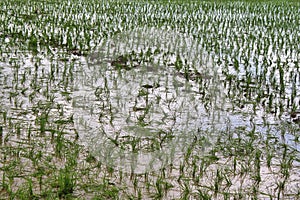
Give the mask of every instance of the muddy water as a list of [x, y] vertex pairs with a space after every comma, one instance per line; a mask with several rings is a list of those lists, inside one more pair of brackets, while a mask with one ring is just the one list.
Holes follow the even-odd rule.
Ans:
[[[175, 161], [179, 162], [197, 132], [203, 131], [201, 124], [206, 124], [206, 128], [213, 125], [212, 115], [207, 113], [201, 101], [201, 96], [198, 92], [199, 88], [195, 82], [186, 80], [185, 76], [174, 69], [174, 64], [177, 50], [172, 47], [172, 42], [180, 38], [186, 38], [181, 35], [155, 29], [145, 30], [140, 29], [120, 35], [105, 41], [98, 51], [90, 55], [87, 65], [81, 68], [75, 84], [78, 90], [74, 92], [74, 109], [77, 128], [85, 136], [83, 140], [91, 146], [96, 155], [113, 166], [138, 173], [150, 170], [156, 170]], [[125, 63], [119, 63], [121, 66], [118, 70], [114, 63], [123, 55], [131, 55], [130, 60]], [[205, 75], [211, 77], [209, 81], [212, 86], [216, 85], [210, 73], [206, 70]], [[148, 52], [143, 55], [132, 58], [134, 54], [139, 56], [141, 52]], [[211, 143], [207, 140], [207, 147], [202, 148], [210, 148]], [[203, 67], [212, 67], [212, 62]], [[131, 66], [132, 68], [126, 70], [124, 66]], [[175, 53], [168, 53], [167, 49]], [[184, 53], [189, 54], [188, 50]]]
[[[53, 155], [55, 148], [51, 147], [51, 131], [69, 133], [67, 137], [75, 137], [75, 130], [79, 133], [80, 144], [84, 145], [101, 162], [116, 169], [137, 173], [158, 170], [169, 164], [178, 168], [188, 154], [191, 146], [197, 141], [193, 150], [197, 157], [209, 158], [212, 150], [217, 152], [219, 161], [206, 170], [214, 171], [223, 167], [233, 167], [233, 160], [227, 160], [228, 149], [239, 156], [244, 153], [247, 158], [248, 133], [254, 134], [254, 143], [250, 148], [264, 152], [267, 148], [274, 147], [274, 157], [272, 169], [278, 170], [282, 152], [281, 144], [288, 145], [292, 156], [298, 157], [299, 143], [296, 139], [300, 126], [292, 121], [288, 112], [283, 113], [281, 119], [267, 112], [258, 105], [255, 112], [252, 104], [237, 105], [236, 98], [229, 97], [227, 91], [235, 89], [237, 94], [245, 88], [230, 88], [228, 81], [211, 55], [197, 48], [196, 41], [191, 40], [194, 44], [193, 48], [189, 48], [188, 39], [186, 47], [175, 48], [172, 43], [184, 44], [183, 39], [184, 35], [167, 33], [163, 34], [161, 30], [157, 30], [152, 34], [153, 28], [148, 32], [144, 29], [131, 37], [130, 33], [103, 40], [101, 47], [88, 57], [69, 56], [64, 52], [51, 55], [40, 54], [33, 56], [30, 52], [8, 53], [0, 64], [1, 145], [31, 148], [30, 139], [43, 140], [45, 154]], [[266, 166], [264, 157], [261, 168], [262, 190], [267, 191], [269, 187], [276, 188], [274, 177], [280, 179], [281, 173], [270, 173], [270, 169]], [[291, 172], [291, 183], [288, 188], [292, 191], [297, 190], [299, 164], [295, 158]], [[123, 43], [125, 37], [144, 38], [144, 46], [137, 48]], [[246, 183], [251, 185], [252, 173], [245, 182], [235, 175], [230, 177], [236, 181], [231, 188], [244, 188]], [[188, 69], [188, 79], [184, 67], [178, 71], [178, 54], [182, 58], [183, 66], [195, 66]], [[210, 173], [202, 180], [207, 183], [213, 182], [214, 178]], [[236, 147], [235, 139], [242, 139], [241, 147]], [[287, 78], [286, 89], [291, 85]], [[175, 171], [171, 176], [179, 176]], [[128, 58], [125, 64], [122, 57]], [[250, 87], [255, 87], [255, 83], [251, 83]], [[232, 141], [227, 138], [230, 134]], [[156, 37], [161, 36], [161, 41]]]
[[[141, 173], [151, 170], [157, 170], [171, 163], [181, 163], [193, 139], [204, 136], [205, 142], [201, 150], [203, 154], [207, 153], [213, 146], [219, 133], [224, 131], [230, 132], [239, 127], [244, 127], [248, 130], [255, 128], [258, 132], [265, 133], [269, 130], [264, 126], [264, 118], [268, 117], [268, 123], [277, 124], [276, 120], [272, 115], [268, 115], [262, 110], [253, 111], [252, 105], [246, 105], [242, 112], [234, 109], [233, 102], [224, 95], [228, 89], [223, 84], [224, 78], [220, 70], [210, 55], [199, 48], [196, 41], [189, 37], [167, 29], [145, 28], [126, 32], [104, 41], [97, 51], [91, 54], [87, 59], [86, 64], [77, 69], [77, 74], [74, 86], [73, 101], [74, 115], [76, 127], [79, 131], [83, 141], [99, 159], [114, 167], [137, 173]], [[181, 59], [184, 65], [192, 64], [193, 68], [187, 72], [192, 75], [187, 79], [184, 69], [178, 70], [178, 55]]]

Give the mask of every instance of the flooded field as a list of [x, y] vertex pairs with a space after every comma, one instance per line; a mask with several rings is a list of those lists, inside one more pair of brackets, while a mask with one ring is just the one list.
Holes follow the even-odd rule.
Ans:
[[0, 159], [0, 199], [225, 199], [298, 199], [300, 195], [300, 97], [300, 75], [299, 70], [300, 48], [300, 4], [296, 2], [284, 3], [261, 2], [257, 3], [245, 2], [173, 2], [109, 1], [104, 3], [91, 0], [82, 2], [78, 0], [59, 2], [54, 1], [1, 1], [0, 20]]

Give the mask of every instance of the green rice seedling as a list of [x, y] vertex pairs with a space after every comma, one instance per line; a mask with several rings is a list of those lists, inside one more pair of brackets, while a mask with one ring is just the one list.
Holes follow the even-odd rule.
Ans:
[[185, 181], [183, 185], [184, 188], [183, 189], [182, 196], [181, 194], [181, 199], [189, 199], [191, 196], [191, 192], [190, 185], [188, 181]]
[[273, 156], [272, 154], [268, 152], [267, 157], [267, 167], [270, 169]]
[[212, 198], [213, 197], [209, 194], [210, 193], [206, 191], [202, 191], [201, 189], [196, 190], [198, 191], [197, 195], [199, 199], [208, 200]]
[[0, 126], [0, 147], [2, 145], [3, 139], [3, 128], [4, 127]]
[[16, 197], [14, 198], [23, 199], [38, 199], [38, 198], [35, 194], [34, 196], [32, 181], [31, 179], [28, 179], [26, 184], [24, 186], [17, 190], [14, 196]]
[[215, 181], [214, 179], [214, 193], [216, 196], [219, 192], [221, 183], [222, 183], [223, 179], [223, 177], [220, 171], [217, 169]]
[[135, 176], [133, 182], [133, 187], [136, 192], [138, 189], [138, 181], [139, 183], [138, 178], [139, 177]]
[[[280, 193], [280, 199], [287, 194], [296, 199], [298, 194], [289, 187], [298, 178], [293, 176], [298, 170], [294, 163], [298, 156], [289, 149], [298, 148], [297, 131], [290, 128], [281, 129], [281, 126], [296, 126], [293, 118], [289, 118], [291, 112], [296, 112], [298, 107], [298, 49], [297, 25], [299, 5], [294, 2], [189, 2], [163, 2], [111, 1], [99, 3], [84, 1], [61, 2], [58, 6], [54, 1], [42, 2], [23, 2], [5, 0], [0, 2], [0, 57], [1, 117], [2, 137], [1, 154], [6, 166], [11, 154], [3, 150], [10, 146], [20, 145], [34, 156], [29, 161], [34, 167], [22, 171], [35, 175], [36, 180], [42, 177], [41, 182], [32, 179], [32, 188], [42, 188], [40, 198], [59, 198], [58, 194], [47, 189], [54, 181], [48, 173], [40, 174], [44, 160], [57, 175], [60, 168], [51, 165], [56, 158], [60, 161], [54, 165], [68, 166], [69, 174], [86, 173], [88, 178], [76, 179], [74, 186], [78, 191], [69, 194], [69, 198], [80, 198], [80, 194], [98, 198], [151, 198], [158, 192], [149, 184], [160, 176], [163, 198], [179, 198], [184, 195], [184, 185], [180, 190], [180, 184], [186, 182], [190, 188], [200, 188], [198, 193], [186, 192], [190, 198], [211, 199], [216, 187], [199, 187], [201, 183], [209, 179], [208, 175], [217, 168], [224, 181], [218, 187], [217, 197], [255, 198], [274, 197], [266, 188], [277, 192], [274, 181], [265, 181], [263, 173], [258, 174], [264, 163], [261, 156], [266, 154], [266, 165], [273, 170], [274, 176], [280, 176], [285, 184]], [[85, 108], [89, 110], [81, 121], [86, 130], [95, 123], [117, 144], [122, 145], [121, 138], [112, 134], [137, 135], [135, 131], [128, 133], [123, 127], [134, 125], [139, 121], [144, 130], [150, 129], [154, 133], [171, 129], [172, 134], [155, 134], [149, 145], [152, 152], [167, 147], [166, 143], [176, 139], [179, 132], [186, 132], [178, 122], [187, 121], [190, 134], [216, 138], [217, 143], [211, 142], [207, 147], [201, 142], [192, 145], [189, 141], [183, 149], [173, 147], [173, 156], [170, 160], [170, 169], [163, 174], [147, 173], [147, 181], [142, 182], [136, 174], [136, 192], [132, 195], [133, 185], [127, 184], [129, 175], [123, 171], [120, 184], [113, 186], [103, 182], [103, 187], [96, 188], [92, 185], [109, 177], [118, 177], [121, 170], [111, 170], [102, 163], [101, 168], [97, 168], [97, 156], [92, 154], [94, 162], [86, 162], [89, 157], [84, 151], [90, 147], [87, 141], [100, 132], [84, 135], [77, 122], [78, 111], [70, 108], [71, 101], [75, 99], [76, 93], [96, 91], [97, 86], [103, 90], [96, 100], [86, 98]], [[9, 174], [5, 171], [6, 194], [27, 196], [27, 190], [9, 182]], [[111, 68], [111, 61], [121, 55], [129, 55], [128, 70]], [[100, 60], [94, 71], [86, 63], [86, 54], [98, 50], [102, 52], [98, 56]], [[154, 64], [161, 73], [155, 81], [143, 82], [153, 71], [141, 71]], [[143, 141], [131, 140], [127, 145], [137, 153], [145, 150]], [[170, 197], [165, 189], [166, 183], [176, 179], [181, 180], [174, 185], [175, 197]], [[185, 101], [194, 105], [188, 113], [179, 97], [184, 94], [192, 97]], [[125, 79], [129, 82], [138, 82], [128, 94], [123, 95]], [[24, 161], [22, 150], [14, 150], [14, 157]], [[249, 187], [239, 188], [238, 181], [250, 183]], [[136, 88], [144, 90], [145, 95], [138, 96]], [[84, 81], [85, 87], [80, 88], [77, 78]], [[178, 82], [176, 89], [170, 83], [172, 78]], [[287, 150], [278, 147], [281, 143], [287, 143]], [[176, 156], [178, 150], [184, 156], [183, 160]], [[212, 73], [214, 78], [206, 79], [204, 75]], [[221, 163], [232, 169], [225, 172]], [[209, 56], [213, 57], [211, 66], [207, 60]], [[157, 115], [161, 120], [153, 126]], [[251, 185], [253, 180], [259, 181], [259, 185]], [[160, 86], [151, 88], [156, 80]], [[163, 30], [169, 35], [163, 40]], [[52, 137], [51, 145], [44, 144]], [[207, 155], [206, 150], [212, 148], [212, 153]], [[235, 126], [245, 127], [236, 131]], [[197, 128], [210, 131], [203, 131], [197, 132]], [[75, 150], [81, 145], [81, 152]], [[201, 77], [195, 72], [204, 73]], [[120, 123], [126, 115], [124, 124]], [[221, 193], [225, 186], [227, 192]], [[151, 31], [158, 28], [161, 32]], [[79, 138], [74, 139], [74, 132]], [[28, 150], [28, 144], [33, 146]], [[99, 114], [94, 120], [95, 113]], [[210, 184], [214, 186], [214, 179]]]
[[69, 171], [69, 169], [65, 168], [66, 169], [62, 169], [59, 171], [57, 183], [58, 185], [58, 196], [61, 198], [71, 197], [74, 191], [76, 183], [76, 180], [74, 176], [73, 172]]
[[1, 185], [2, 190], [7, 191], [9, 191], [9, 186], [6, 182], [6, 176], [5, 172], [2, 172], [2, 176]]
[[6, 124], [7, 116], [7, 112], [5, 111], [2, 112], [3, 119], [3, 123]]
[[276, 182], [277, 186], [277, 192], [278, 190], [277, 195], [277, 199], [284, 198], [285, 197], [284, 193], [285, 185], [285, 181], [281, 182], [280, 180], [277, 184]]
[[252, 189], [252, 193], [253, 199], [258, 199], [258, 193], [259, 189], [258, 184], [254, 184], [256, 185], [253, 185]]
[[158, 199], [162, 199], [164, 195], [163, 186], [163, 180], [159, 178], [158, 178], [155, 183], [156, 192], [154, 198]]
[[258, 185], [261, 181], [261, 173], [260, 175], [261, 171], [260, 173], [261, 168], [261, 164], [259, 163], [261, 163], [260, 158], [261, 160], [261, 152], [259, 151], [258, 150], [255, 154], [255, 162], [254, 160], [255, 164], [256, 172], [255, 180]]
[[64, 143], [63, 132], [61, 131], [57, 131], [56, 134], [57, 134], [55, 140], [55, 155], [58, 157], [62, 157], [62, 153], [64, 148]]
[[44, 176], [47, 174], [43, 171], [45, 171], [45, 168], [43, 167], [37, 167], [37, 171], [33, 174], [33, 178], [34, 177], [36, 178], [38, 182], [40, 192], [41, 191], [43, 191], [44, 185], [43, 186], [44, 182], [43, 176]]

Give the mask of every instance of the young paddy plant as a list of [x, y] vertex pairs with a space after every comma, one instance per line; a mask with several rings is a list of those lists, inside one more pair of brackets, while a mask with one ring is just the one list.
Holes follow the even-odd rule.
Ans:
[[[15, 140], [24, 140], [24, 134], [28, 143], [45, 143], [53, 133], [53, 145], [33, 145], [30, 150], [36, 155], [35, 168], [29, 169], [39, 175], [38, 165], [46, 160], [50, 166], [51, 154], [56, 152], [59, 156], [59, 162], [51, 168], [58, 179], [53, 179], [49, 173], [35, 176], [43, 178], [41, 182], [34, 180], [26, 182], [27, 190], [10, 183], [5, 173], [5, 182], [8, 193], [12, 194], [19, 189], [19, 194], [25, 196], [49, 198], [80, 198], [80, 194], [86, 194], [93, 198], [148, 198], [157, 194], [162, 198], [187, 198], [212, 199], [215, 192], [225, 198], [255, 198], [274, 197], [273, 193], [264, 189], [275, 184], [262, 173], [265, 166], [274, 171], [274, 176], [283, 176], [278, 182], [278, 197], [283, 198], [288, 194], [296, 198], [297, 194], [289, 187], [298, 171], [294, 164], [298, 157], [298, 153], [285, 153], [285, 157], [280, 155], [284, 148], [271, 148], [284, 140], [287, 146], [291, 145], [289, 135], [296, 141], [297, 131], [278, 131], [280, 123], [288, 121], [292, 127], [296, 123], [286, 118], [286, 112], [297, 112], [299, 79], [296, 75], [289, 77], [291, 71], [295, 71], [297, 65], [291, 66], [292, 59], [297, 63], [298, 39], [297, 34], [299, 17], [297, 14], [299, 7], [298, 3], [253, 2], [163, 2], [111, 1], [99, 3], [90, 1], [66, 1], [56, 5], [54, 1], [42, 2], [20, 2], [4, 0], [0, 2], [0, 44], [1, 60], [0, 64], [1, 112], [6, 115], [1, 122], [3, 142], [1, 147], [15, 146]], [[173, 157], [169, 171], [163, 175], [147, 172], [147, 181], [141, 182], [139, 175], [134, 175], [135, 186], [127, 184], [130, 175], [119, 169], [110, 170], [102, 163], [101, 169], [92, 168], [93, 162], [84, 162], [88, 156], [81, 151], [73, 154], [71, 146], [81, 144], [83, 149], [88, 146], [82, 133], [78, 130], [79, 140], [68, 140], [74, 133], [75, 115], [73, 120], [68, 121], [72, 115], [69, 106], [77, 86], [74, 82], [83, 71], [91, 67], [82, 62], [89, 51], [104, 46], [104, 40], [112, 41], [115, 36], [125, 33], [123, 46], [113, 40], [116, 51], [112, 46], [104, 48], [104, 54], [93, 78], [86, 77], [90, 85], [85, 89], [95, 91], [95, 87], [105, 88], [97, 100], [90, 100], [94, 106], [85, 105], [90, 112], [86, 116], [85, 128], [89, 127], [93, 121], [110, 125], [118, 130], [114, 134], [128, 134], [128, 129], [119, 131], [121, 126], [139, 126], [142, 130], [153, 129], [153, 149], [164, 147], [164, 142], [173, 140], [182, 129], [177, 123], [181, 121], [187, 121], [189, 127], [194, 127], [193, 135], [202, 134], [209, 139], [208, 134], [204, 131], [196, 132], [197, 128], [210, 129], [210, 115], [217, 121], [212, 129], [218, 136], [218, 144], [211, 142], [212, 154], [203, 155], [204, 144], [200, 142], [193, 144], [189, 143], [184, 153], [184, 165], [176, 164], [177, 156]], [[132, 89], [126, 103], [122, 102], [123, 92], [128, 84], [119, 79], [126, 79], [131, 72], [136, 73], [128, 80], [142, 79], [140, 68], [152, 64], [156, 59], [161, 75], [158, 79], [159, 88], [144, 88], [140, 86], [153, 83], [139, 81], [139, 88], [143, 88], [148, 94], [139, 98], [133, 108], [137, 94]], [[111, 65], [105, 61], [133, 51], [132, 58], [138, 57], [140, 66], [127, 70], [121, 69], [116, 73], [108, 67], [106, 71], [101, 69]], [[194, 71], [205, 75], [210, 67], [203, 67], [208, 64], [200, 58], [206, 52], [217, 59], [218, 74], [212, 78], [215, 82], [202, 77], [193, 77]], [[188, 89], [193, 98], [185, 99], [188, 103], [197, 102], [194, 108], [185, 113], [185, 103], [178, 98], [183, 92], [182, 88]], [[146, 41], [140, 32], [147, 33], [148, 27], [154, 27], [163, 31], [151, 33], [147, 36], [156, 40]], [[170, 82], [171, 78], [169, 68], [179, 72], [174, 75], [179, 86], [175, 89]], [[164, 139], [166, 135], [154, 134], [161, 130], [166, 131], [169, 124], [172, 130], [172, 137]], [[137, 31], [135, 40], [128, 39], [126, 31], [131, 32], [137, 27], [141, 27], [142, 32]], [[136, 153], [143, 149], [144, 142], [128, 144]], [[106, 180], [120, 176], [123, 182], [113, 186]], [[224, 126], [223, 118], [231, 118], [224, 135], [218, 133]], [[173, 182], [175, 193], [166, 189], [165, 182]], [[157, 43], [160, 53], [156, 54], [149, 48]], [[226, 194], [221, 192], [225, 184], [233, 180], [233, 186], [226, 187]], [[220, 163], [224, 163], [231, 171], [225, 174]], [[126, 122], [121, 125], [122, 111], [126, 112]], [[161, 120], [151, 127], [154, 117], [158, 115]], [[113, 100], [115, 92], [119, 93], [118, 104]], [[38, 184], [43, 185], [40, 193], [34, 190]], [[79, 174], [87, 173], [88, 178], [78, 179]], [[176, 171], [180, 172], [181, 184], [171, 181], [180, 178]], [[164, 38], [163, 32], [168, 32], [169, 37], [158, 40], [158, 36]], [[225, 94], [224, 100], [217, 100], [215, 96], [219, 96]], [[99, 75], [107, 77], [103, 82], [99, 81]], [[96, 121], [91, 116], [96, 113], [100, 113]], [[118, 144], [121, 137], [112, 136]], [[115, 77], [115, 86], [110, 85], [113, 78], [108, 77]], [[212, 86], [219, 81], [223, 87]], [[162, 110], [160, 115], [155, 114], [158, 108]], [[106, 134], [112, 134], [112, 130], [107, 128]], [[236, 184], [241, 179], [246, 180], [240, 185]], [[138, 134], [137, 128], [129, 134]], [[4, 156], [8, 159], [10, 154], [5, 151]], [[52, 193], [50, 189], [57, 189], [58, 193]], [[15, 67], [12, 77], [9, 70]], [[236, 130], [236, 125], [246, 128]], [[149, 110], [142, 103], [150, 104]], [[64, 159], [71, 160], [64, 166]], [[202, 185], [216, 185], [216, 187], [206, 187]], [[149, 187], [148, 191], [144, 194], [144, 187]], [[215, 179], [224, 180], [218, 184]], [[49, 101], [51, 106], [43, 106]], [[180, 149], [178, 144], [173, 151]], [[190, 83], [192, 87], [183, 87]], [[216, 171], [213, 177], [208, 175]], [[197, 193], [191, 190], [197, 187]], [[192, 92], [198, 90], [200, 95]], [[252, 181], [260, 183], [251, 185]], [[130, 61], [129, 66], [136, 64]], [[281, 164], [276, 166], [277, 159]], [[131, 187], [136, 188], [133, 194]], [[181, 81], [182, 77], [189, 80]], [[28, 126], [23, 126], [25, 120]], [[224, 138], [230, 139], [224, 143]], [[251, 133], [254, 123], [255, 129]], [[21, 152], [17, 155], [22, 158]], [[141, 114], [139, 119], [137, 113]]]
[[68, 198], [72, 197], [73, 194], [76, 181], [76, 180], [72, 171], [71, 171], [67, 168], [62, 168], [64, 169], [60, 169], [58, 174], [56, 178], [56, 183], [53, 187], [57, 188], [57, 196], [60, 198]]

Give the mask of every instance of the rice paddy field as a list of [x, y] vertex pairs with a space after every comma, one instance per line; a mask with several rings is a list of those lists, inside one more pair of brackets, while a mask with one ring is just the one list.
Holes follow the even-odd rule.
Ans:
[[135, 0], [129, 1], [63, 0], [0, 0], [0, 199], [252, 199], [300, 199], [300, 1], [149, 1]]

